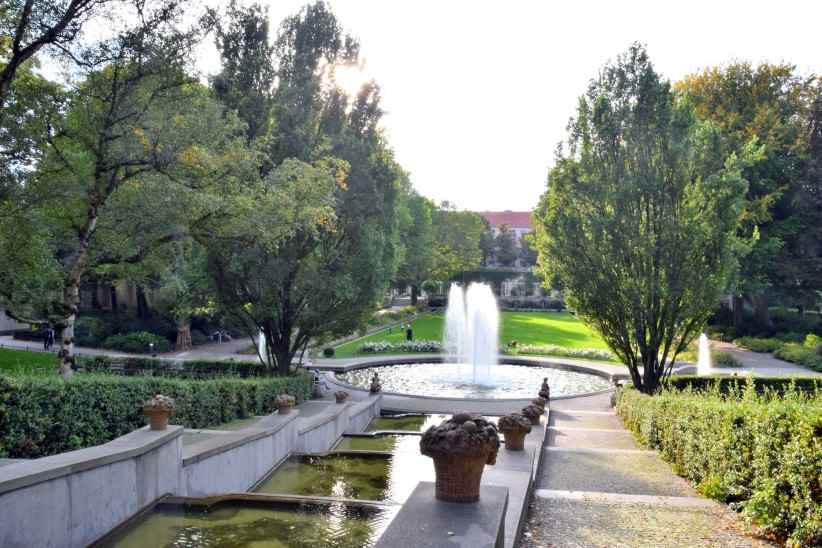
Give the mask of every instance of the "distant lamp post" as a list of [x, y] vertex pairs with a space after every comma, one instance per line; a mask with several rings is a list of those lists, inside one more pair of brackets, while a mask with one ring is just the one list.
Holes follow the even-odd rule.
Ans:
[[153, 342], [149, 343], [150, 351], [150, 352], [152, 356], [156, 356], [155, 352], [154, 351], [154, 344]]

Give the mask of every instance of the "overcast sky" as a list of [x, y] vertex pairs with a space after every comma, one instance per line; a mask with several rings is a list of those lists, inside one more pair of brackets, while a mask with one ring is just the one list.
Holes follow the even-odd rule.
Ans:
[[[794, 63], [804, 73], [822, 73], [822, 38], [819, 33], [822, 0], [693, 0], [689, 2], [649, 1], [569, 1], [565, 2], [449, 0], [329, 0], [344, 29], [360, 38], [367, 76], [375, 78], [382, 88], [386, 116], [383, 124], [400, 163], [410, 172], [417, 191], [438, 201], [448, 200], [467, 210], [532, 210], [544, 188], [547, 171], [578, 97], [603, 63], [625, 50], [635, 40], [645, 43], [657, 70], [673, 81], [693, 71], [737, 59]], [[265, 0], [275, 29], [281, 19], [307, 3], [303, 0]], [[209, 44], [199, 55], [202, 70], [213, 73], [220, 67], [215, 48]]]

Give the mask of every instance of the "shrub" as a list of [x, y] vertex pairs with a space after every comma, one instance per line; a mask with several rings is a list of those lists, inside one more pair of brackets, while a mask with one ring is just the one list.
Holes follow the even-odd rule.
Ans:
[[754, 391], [761, 394], [768, 393], [779, 395], [789, 392], [795, 392], [814, 393], [822, 391], [822, 378], [814, 377], [756, 377], [750, 378], [734, 376], [717, 376], [719, 377], [683, 375], [684, 376], [671, 376], [665, 386], [673, 390], [684, 390], [717, 392], [722, 394], [737, 393], [746, 388], [748, 383], [753, 383]]
[[211, 342], [210, 338], [202, 331], [198, 329], [192, 329], [190, 333], [191, 335], [191, 341], [193, 345], [202, 345], [207, 344]]
[[516, 350], [516, 354], [529, 355], [548, 355], [581, 359], [610, 361], [615, 359], [614, 355], [609, 351], [600, 349], [584, 348], [569, 348], [552, 345], [520, 345]]
[[359, 352], [364, 353], [388, 353], [392, 352], [409, 353], [419, 352], [420, 353], [438, 353], [442, 351], [442, 344], [437, 341], [419, 340], [417, 341], [404, 341], [396, 343], [386, 342], [367, 342], [360, 346]]
[[718, 393], [664, 392], [655, 396], [644, 395], [633, 389], [622, 389], [618, 396], [617, 411], [631, 430], [649, 446], [658, 450], [677, 472], [695, 483], [702, 493], [730, 503], [765, 533], [784, 539], [791, 546], [819, 546], [822, 542], [822, 392], [807, 397], [789, 392], [784, 398], [756, 396], [751, 380], [747, 389], [727, 397]]
[[171, 422], [190, 428], [206, 428], [233, 420], [271, 412], [270, 405], [277, 395], [287, 393], [302, 401], [310, 397], [313, 382], [312, 375], [301, 374], [297, 376], [247, 380], [226, 378], [217, 380], [187, 380], [152, 377], [121, 377], [106, 375], [78, 375], [68, 381], [55, 377], [16, 377], [0, 376], [0, 457], [36, 458], [104, 443], [146, 425], [146, 421], [142, 414], [142, 404], [158, 393], [175, 399], [176, 410]]
[[76, 320], [75, 327], [75, 341], [79, 346], [94, 347], [98, 347], [102, 346], [104, 340], [112, 335], [111, 327], [108, 323], [94, 316], [81, 316]]
[[333, 357], [335, 354], [335, 349], [331, 347], [328, 347], [324, 348], [323, 353], [324, 357], [329, 358]]
[[759, 353], [769, 353], [777, 351], [785, 342], [776, 338], [741, 337], [733, 341], [737, 346]]
[[773, 354], [778, 358], [805, 366], [818, 371], [822, 372], [822, 356], [816, 350], [808, 348], [802, 344], [792, 343], [786, 343], [778, 350]]
[[729, 352], [717, 351], [711, 351], [712, 364], [716, 367], [724, 368], [722, 367], [733, 368], [740, 367], [741, 365], [739, 361]]
[[115, 369], [128, 375], [141, 375], [145, 374], [181, 378], [214, 378], [226, 376], [237, 376], [242, 378], [274, 376], [275, 371], [258, 362], [239, 362], [231, 360], [218, 361], [196, 360], [167, 360], [155, 358], [141, 357], [115, 358], [103, 356], [87, 357], [80, 356], [77, 360], [79, 365], [90, 372], [109, 372]]
[[103, 343], [104, 348], [122, 351], [132, 353], [146, 353], [151, 351], [153, 346], [153, 351], [158, 353], [167, 352], [172, 348], [168, 340], [152, 333], [142, 331], [120, 335], [114, 335], [107, 338]]
[[807, 348], [814, 351], [818, 354], [822, 354], [822, 337], [815, 334], [809, 334], [805, 337], [803, 345]]

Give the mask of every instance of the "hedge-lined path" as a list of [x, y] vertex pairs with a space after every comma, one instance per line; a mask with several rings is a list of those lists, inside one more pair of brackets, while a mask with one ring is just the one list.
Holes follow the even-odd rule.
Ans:
[[[731, 354], [743, 367], [731, 369], [740, 375], [746, 375], [750, 373], [761, 376], [817, 376], [822, 377], [822, 373], [818, 372], [806, 367], [779, 359], [768, 353], [757, 353], [739, 347], [731, 343], [718, 341], [710, 341], [713, 349]], [[722, 369], [723, 373], [729, 371], [728, 369]]]
[[666, 547], [697, 546], [730, 547], [771, 546], [771, 544], [745, 536], [735, 515], [726, 507], [699, 495], [687, 482], [673, 473], [668, 465], [655, 452], [639, 448], [611, 407], [610, 394], [551, 401], [549, 430], [543, 464], [519, 548], [576, 547]]

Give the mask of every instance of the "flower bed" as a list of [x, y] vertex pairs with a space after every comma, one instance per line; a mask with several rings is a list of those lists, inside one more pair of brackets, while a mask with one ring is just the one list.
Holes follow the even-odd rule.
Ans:
[[605, 361], [611, 361], [615, 359], [614, 355], [610, 352], [606, 350], [589, 348], [569, 348], [552, 345], [521, 345], [515, 349], [507, 349], [509, 353], [524, 355], [545, 355]]
[[647, 445], [660, 451], [663, 458], [671, 463], [676, 472], [692, 481], [703, 494], [728, 503], [763, 532], [785, 541], [791, 546], [816, 546], [822, 544], [822, 392], [818, 391], [811, 395], [788, 391], [783, 397], [757, 394], [752, 380], [744, 390], [732, 390], [723, 396], [718, 389], [697, 393], [691, 391], [667, 392], [654, 396], [644, 395], [633, 389], [622, 389], [618, 396], [617, 410], [627, 426]]
[[272, 412], [271, 404], [277, 395], [287, 393], [301, 401], [310, 397], [313, 379], [311, 375], [304, 374], [289, 377], [246, 380], [233, 378], [209, 380], [187, 380], [156, 377], [124, 377], [97, 375], [78, 375], [66, 382], [56, 377], [0, 376], [0, 457], [35, 458], [100, 444], [144, 426], [146, 422], [142, 414], [143, 403], [159, 393], [172, 398], [176, 404], [173, 422], [191, 428], [205, 428], [238, 419]]
[[386, 342], [367, 342], [360, 346], [359, 352], [364, 353], [390, 353], [394, 352], [401, 353], [407, 353], [411, 352], [422, 353], [438, 353], [442, 352], [442, 345], [439, 341], [423, 340], [417, 341], [403, 341], [398, 343]]

